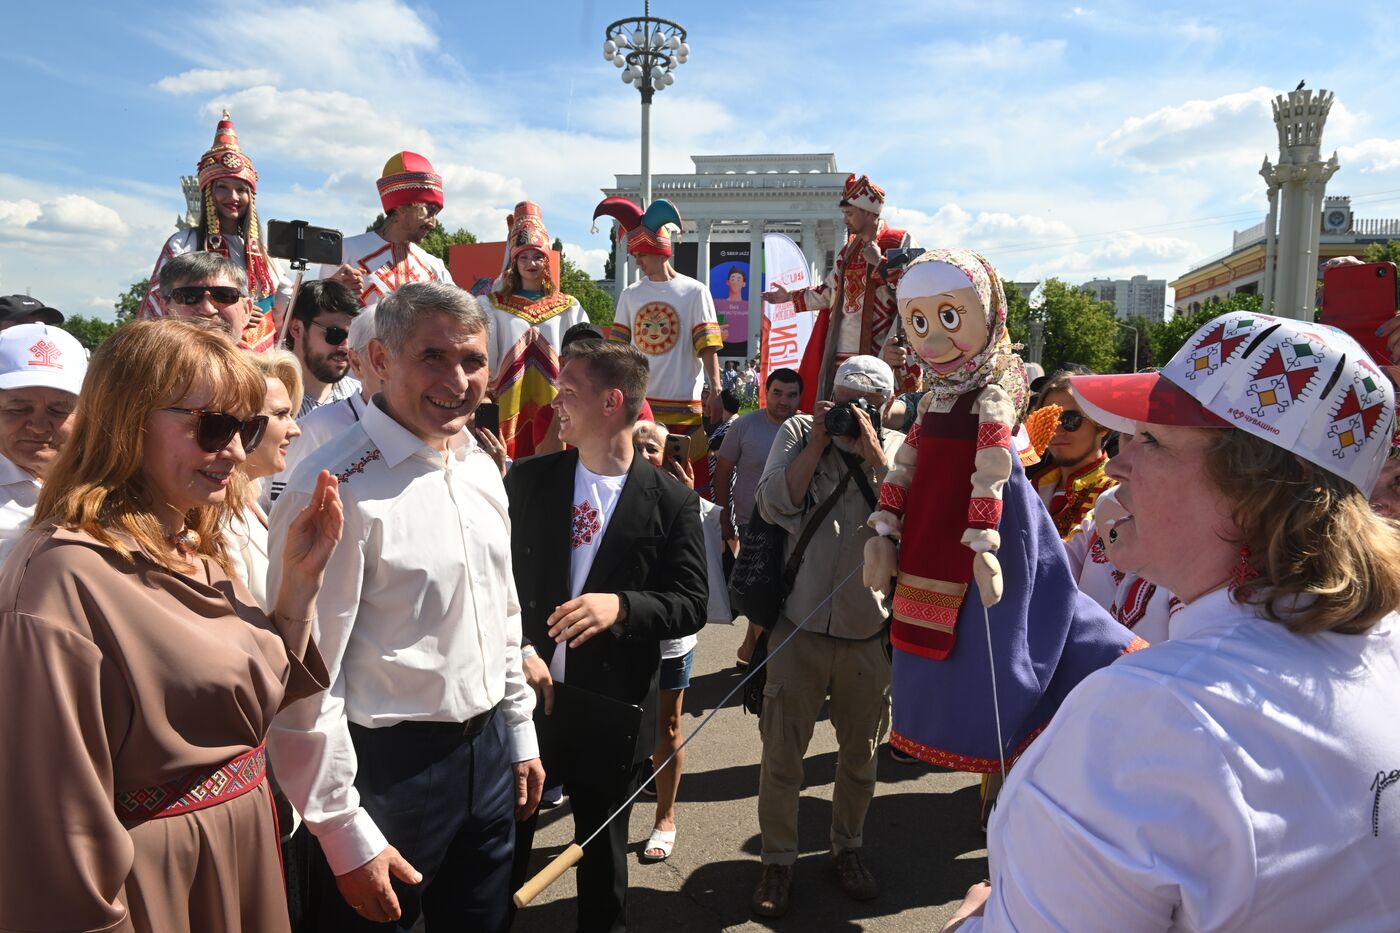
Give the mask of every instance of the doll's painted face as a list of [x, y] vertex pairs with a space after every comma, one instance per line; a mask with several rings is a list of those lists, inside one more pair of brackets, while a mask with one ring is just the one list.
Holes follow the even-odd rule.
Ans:
[[985, 349], [989, 336], [987, 314], [975, 288], [970, 285], [932, 296], [921, 296], [898, 302], [907, 337], [914, 351], [938, 375], [950, 373]]

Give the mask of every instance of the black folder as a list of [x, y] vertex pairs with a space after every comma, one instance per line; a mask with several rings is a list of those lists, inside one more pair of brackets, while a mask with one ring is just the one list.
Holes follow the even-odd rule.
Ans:
[[583, 782], [593, 783], [623, 776], [631, 772], [641, 722], [642, 708], [567, 683], [555, 681], [553, 713], [545, 716], [543, 701], [536, 704], [534, 722], [548, 784]]

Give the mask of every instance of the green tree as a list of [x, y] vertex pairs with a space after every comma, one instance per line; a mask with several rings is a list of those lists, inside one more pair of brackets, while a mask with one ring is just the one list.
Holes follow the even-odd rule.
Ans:
[[1204, 324], [1217, 316], [1237, 311], [1260, 312], [1262, 308], [1262, 297], [1257, 294], [1236, 293], [1223, 300], [1207, 301], [1197, 313], [1178, 313], [1169, 320], [1153, 326], [1148, 339], [1152, 355], [1153, 365], [1162, 366], [1181, 348], [1189, 337]]
[[613, 296], [607, 291], [599, 287], [587, 273], [561, 252], [560, 265], [560, 290], [577, 298], [592, 323], [601, 328], [606, 328], [614, 320], [615, 308]]
[[1097, 301], [1090, 295], [1053, 278], [1045, 282], [1044, 304], [1033, 312], [1027, 301], [1014, 286], [1007, 284], [1008, 331], [1013, 341], [1029, 346], [1031, 318], [1034, 314], [1043, 324], [1042, 365], [1048, 374], [1066, 362], [1080, 363], [1097, 372], [1112, 372], [1118, 359], [1119, 331], [1111, 304]]
[[114, 305], [116, 312], [116, 325], [119, 326], [134, 319], [147, 292], [151, 279], [146, 278], [132, 284], [117, 300]]
[[1369, 263], [1374, 262], [1391, 262], [1400, 265], [1400, 238], [1382, 243], [1369, 244], [1363, 255], [1364, 260]]
[[93, 351], [119, 327], [122, 321], [108, 321], [100, 318], [81, 315], [67, 315], [60, 327], [72, 335], [89, 351]]
[[609, 231], [609, 245], [608, 254], [605, 260], [603, 275], [604, 280], [616, 280], [616, 270], [615, 266], [616, 250], [616, 224], [610, 226]]
[[[478, 242], [477, 237], [461, 226], [454, 233], [449, 233], [439, 224], [423, 240], [419, 246], [430, 254], [446, 262], [448, 247], [458, 244], [469, 244]], [[378, 232], [386, 220], [386, 214], [380, 213], [366, 230]]]

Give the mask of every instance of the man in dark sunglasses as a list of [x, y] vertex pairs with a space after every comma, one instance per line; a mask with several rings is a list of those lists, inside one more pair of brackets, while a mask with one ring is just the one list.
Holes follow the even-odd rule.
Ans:
[[217, 324], [228, 332], [236, 342], [240, 340], [252, 314], [253, 305], [249, 298], [246, 275], [242, 268], [217, 253], [201, 251], [179, 255], [162, 266], [159, 273], [159, 297], [164, 315], [179, 318], [202, 320]]
[[349, 374], [349, 348], [348, 339], [350, 324], [361, 310], [358, 299], [350, 289], [335, 280], [318, 280], [304, 283], [292, 309], [286, 343], [301, 364], [305, 395], [297, 417], [301, 418], [317, 408], [343, 400], [359, 391], [359, 382]]

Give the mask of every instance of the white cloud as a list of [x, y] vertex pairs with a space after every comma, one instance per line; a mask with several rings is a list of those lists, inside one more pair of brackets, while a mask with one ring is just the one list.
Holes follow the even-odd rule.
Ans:
[[1053, 276], [1074, 284], [1093, 278], [1118, 278], [1142, 273], [1152, 277], [1172, 278], [1184, 271], [1190, 258], [1200, 255], [1200, 249], [1191, 242], [1171, 236], [1146, 236], [1135, 233], [1125, 233], [1108, 238], [1100, 244], [1091, 248], [1054, 254], [1022, 266], [1017, 278], [1030, 280]]
[[574, 243], [564, 242], [563, 247], [564, 255], [595, 279], [602, 278], [604, 266], [610, 254], [607, 249], [589, 249]]
[[1339, 147], [1338, 157], [1343, 166], [1352, 167], [1363, 174], [1390, 171], [1400, 168], [1400, 139], [1373, 138], [1361, 141], [1354, 145]]
[[1191, 168], [1205, 162], [1222, 158], [1255, 159], [1273, 135], [1270, 103], [1277, 92], [1261, 86], [1246, 92], [1229, 94], [1210, 100], [1191, 100], [1179, 105], [1164, 107], [1143, 117], [1130, 117], [1097, 145], [1098, 151], [1129, 167], [1149, 171], [1172, 168]]
[[176, 95], [205, 93], [222, 90], [232, 86], [247, 86], [276, 83], [278, 79], [277, 73], [264, 69], [222, 70], [192, 69], [178, 75], [165, 77], [156, 83], [156, 87], [163, 92]]
[[16, 201], [0, 201], [0, 232], [7, 228], [14, 229], [29, 226], [40, 218], [43, 212], [39, 204], [32, 200], [25, 199]]
[[1053, 248], [1054, 241], [1074, 238], [1074, 231], [1066, 223], [1033, 215], [991, 211], [982, 211], [974, 214], [954, 203], [946, 203], [931, 215], [921, 211], [893, 206], [886, 209], [885, 216], [891, 226], [908, 229], [924, 247], [963, 246], [975, 248], [1006, 248], [1031, 242], [1040, 242], [1047, 248]]
[[1050, 39], [1027, 41], [1016, 35], [1000, 34], [987, 41], [973, 44], [952, 41], [936, 43], [927, 50], [923, 58], [935, 68], [958, 69], [975, 69], [979, 71], [1043, 68], [1061, 61], [1067, 43], [1061, 39]]
[[127, 225], [115, 210], [88, 197], [75, 194], [65, 194], [41, 203], [28, 199], [17, 201], [0, 201], [0, 238], [36, 242], [55, 242], [55, 235], [68, 235], [99, 238], [125, 236], [129, 231]]

